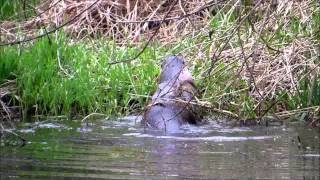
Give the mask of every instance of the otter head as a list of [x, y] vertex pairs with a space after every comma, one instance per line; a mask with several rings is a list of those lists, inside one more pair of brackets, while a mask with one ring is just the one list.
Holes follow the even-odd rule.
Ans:
[[162, 82], [171, 81], [175, 81], [179, 76], [182, 72], [185, 66], [185, 63], [183, 59], [175, 56], [170, 56], [163, 61], [162, 65], [162, 69], [160, 79], [160, 83]]
[[160, 79], [160, 83], [166, 82], [169, 81], [173, 82], [178, 80], [180, 84], [185, 82], [192, 83], [194, 86], [194, 80], [191, 74], [186, 67], [185, 62], [182, 58], [179, 58], [175, 56], [171, 56], [167, 58], [162, 62], [162, 69]]

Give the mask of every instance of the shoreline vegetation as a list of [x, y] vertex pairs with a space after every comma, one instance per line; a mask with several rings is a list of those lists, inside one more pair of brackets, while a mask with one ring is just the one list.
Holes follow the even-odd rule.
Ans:
[[202, 95], [198, 103], [205, 107], [208, 114], [217, 113], [244, 121], [267, 118], [285, 121], [304, 121], [313, 126], [320, 126], [320, 4], [317, 0], [294, 1], [285, 0], [281, 1], [216, 1], [200, 0], [184, 1], [180, 0], [172, 1], [118, 1], [96, 0], [79, 1], [74, 0], [66, 1], [62, 0], [46, 1], [34, 0], [22, 6], [18, 0], [1, 0], [4, 4], [1, 10], [0, 29], [0, 123], [32, 118], [40, 119], [50, 116], [80, 119], [86, 119], [96, 115], [110, 117], [114, 117], [141, 113], [155, 89], [160, 71], [161, 60], [170, 55], [178, 55], [185, 58]]

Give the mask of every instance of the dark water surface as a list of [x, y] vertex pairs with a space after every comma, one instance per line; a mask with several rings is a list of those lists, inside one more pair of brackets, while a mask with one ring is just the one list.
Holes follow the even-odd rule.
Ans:
[[[158, 132], [146, 132], [140, 127], [140, 123], [135, 123], [135, 118], [130, 118], [125, 120], [117, 121], [96, 120], [90, 122], [88, 127], [78, 122], [66, 121], [49, 121], [24, 125], [16, 131], [29, 141], [25, 146], [13, 145], [14, 140], [2, 142], [0, 153], [0, 179], [125, 179], [265, 179], [320, 179], [320, 129], [310, 129], [301, 124], [297, 125], [265, 127], [260, 126], [250, 127], [233, 127], [223, 126], [213, 122], [207, 125], [200, 127], [187, 126], [178, 134], [165, 135]], [[298, 139], [298, 135], [302, 141], [300, 146]]]

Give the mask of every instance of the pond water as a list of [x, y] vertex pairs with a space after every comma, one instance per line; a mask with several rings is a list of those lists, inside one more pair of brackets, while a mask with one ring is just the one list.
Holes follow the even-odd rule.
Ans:
[[320, 129], [311, 129], [301, 124], [295, 125], [239, 127], [232, 127], [212, 122], [201, 127], [187, 126], [183, 127], [180, 133], [172, 134], [164, 134], [156, 131], [146, 130], [140, 126], [139, 118], [130, 117], [118, 121], [94, 120], [87, 124], [82, 124], [78, 121], [47, 121], [39, 123], [24, 124], [15, 131], [27, 139], [27, 143], [22, 147], [14, 137], [2, 141], [0, 159], [0, 179], [143, 179], [320, 179]]

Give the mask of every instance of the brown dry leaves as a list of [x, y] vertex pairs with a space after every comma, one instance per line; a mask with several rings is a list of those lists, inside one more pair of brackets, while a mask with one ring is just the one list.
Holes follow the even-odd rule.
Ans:
[[[105, 37], [110, 38], [119, 43], [131, 42], [135, 43], [148, 39], [156, 28], [161, 27], [157, 37], [157, 41], [165, 42], [172, 41], [177, 36], [194, 31], [206, 23], [208, 16], [204, 15], [209, 11], [205, 8], [211, 2], [207, 0], [199, 0], [187, 1], [179, 0], [174, 5], [175, 1], [147, 0], [118, 0], [114, 1], [108, 0], [100, 0], [91, 8], [85, 11], [83, 11], [95, 2], [94, 0], [54, 0], [50, 2], [46, 1], [35, 9], [39, 15], [24, 22], [15, 23], [13, 22], [2, 22], [0, 26], [3, 38], [6, 42], [18, 39], [17, 32], [22, 31], [25, 36], [35, 36], [40, 27], [46, 27], [48, 31], [60, 26], [70, 19], [80, 14], [82, 14], [72, 22], [64, 27], [66, 33], [79, 39], [88, 36], [94, 37], [100, 34]], [[175, 6], [164, 22], [162, 22], [164, 17], [168, 10], [173, 5]]]

